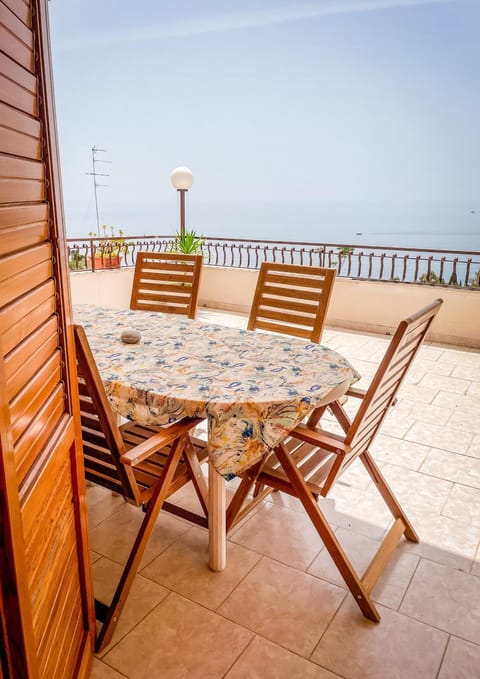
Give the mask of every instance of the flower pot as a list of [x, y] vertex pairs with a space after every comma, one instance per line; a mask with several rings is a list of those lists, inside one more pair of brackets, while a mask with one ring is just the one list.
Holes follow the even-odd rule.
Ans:
[[94, 258], [94, 270], [102, 269], [119, 268], [121, 264], [121, 259], [122, 259], [120, 255], [111, 255], [106, 254], [102, 257], [97, 255]]

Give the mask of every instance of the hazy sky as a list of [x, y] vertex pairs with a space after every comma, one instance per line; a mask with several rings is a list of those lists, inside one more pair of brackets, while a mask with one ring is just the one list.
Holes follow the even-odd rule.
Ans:
[[225, 200], [227, 204], [309, 202], [478, 200], [480, 191], [480, 84], [480, 1], [471, 0], [199, 0], [172, 2], [151, 0], [51, 0], [50, 9], [57, 109], [67, 221], [85, 232], [94, 227], [91, 178], [82, 173], [90, 169], [92, 144], [108, 150], [109, 186], [99, 190], [102, 221], [117, 220], [121, 209], [127, 221], [146, 211], [161, 225], [176, 219], [177, 197], [168, 177], [176, 165], [190, 166], [196, 179], [188, 198], [189, 209]]

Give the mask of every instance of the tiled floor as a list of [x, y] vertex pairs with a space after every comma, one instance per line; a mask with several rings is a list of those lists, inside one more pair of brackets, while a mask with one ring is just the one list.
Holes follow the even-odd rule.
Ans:
[[[112, 643], [93, 663], [90, 679], [220, 679], [322, 679], [347, 678], [472, 679], [480, 677], [480, 351], [428, 344], [423, 346], [397, 402], [373, 448], [374, 455], [421, 537], [419, 545], [402, 541], [372, 593], [383, 618], [379, 624], [371, 623], [361, 615], [298, 502], [275, 493], [231, 535], [228, 545], [228, 567], [218, 575], [207, 568], [207, 532], [169, 515], [161, 514]], [[354, 566], [364, 569], [390, 522], [390, 515], [360, 463], [355, 463], [322, 505]], [[111, 595], [139, 520], [139, 512], [101, 488], [88, 487], [95, 592], [102, 600]], [[322, 342], [344, 354], [361, 373], [366, 386], [388, 345], [388, 338], [327, 329]], [[245, 317], [202, 311], [199, 316], [221, 323], [245, 326]], [[188, 488], [182, 490], [184, 503], [192, 502]]]

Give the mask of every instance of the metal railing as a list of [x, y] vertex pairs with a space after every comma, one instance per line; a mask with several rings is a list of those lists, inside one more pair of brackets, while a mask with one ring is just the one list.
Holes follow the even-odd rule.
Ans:
[[[472, 251], [436, 250], [393, 247], [380, 247], [368, 245], [326, 244], [291, 241], [279, 241], [206, 237], [202, 249], [205, 265], [251, 269], [258, 269], [263, 261], [330, 267], [336, 268], [337, 275], [362, 280], [416, 283], [480, 290], [480, 253]], [[100, 269], [134, 266], [139, 251], [172, 251], [175, 247], [175, 238], [171, 236], [144, 236], [121, 239], [97, 238], [67, 239], [70, 268], [75, 271], [94, 271]]]

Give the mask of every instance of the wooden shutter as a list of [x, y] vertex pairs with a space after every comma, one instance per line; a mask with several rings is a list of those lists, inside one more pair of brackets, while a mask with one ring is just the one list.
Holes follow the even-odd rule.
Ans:
[[47, 0], [0, 0], [0, 540], [1, 610], [0, 623], [4, 676], [14, 678], [64, 679], [86, 676], [93, 645], [94, 621], [85, 515], [85, 490], [80, 450], [74, 356], [68, 276], [49, 45]]

